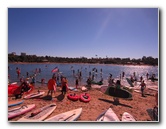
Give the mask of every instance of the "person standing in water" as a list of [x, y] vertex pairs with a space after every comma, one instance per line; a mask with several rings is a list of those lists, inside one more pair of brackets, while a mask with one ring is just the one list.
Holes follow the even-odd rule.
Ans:
[[78, 78], [76, 78], [76, 83], [75, 81], [76, 85], [76, 89], [77, 89], [79, 84], [78, 83]]

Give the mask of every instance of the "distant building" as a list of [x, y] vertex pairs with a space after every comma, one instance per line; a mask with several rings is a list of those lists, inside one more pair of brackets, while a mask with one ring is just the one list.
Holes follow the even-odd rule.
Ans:
[[12, 52], [11, 55], [16, 55], [16, 52]]
[[22, 51], [21, 56], [26, 56], [26, 53], [23, 53]]

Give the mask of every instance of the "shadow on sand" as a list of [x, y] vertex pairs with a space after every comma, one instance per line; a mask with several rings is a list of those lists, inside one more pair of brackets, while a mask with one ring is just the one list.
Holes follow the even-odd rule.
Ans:
[[58, 99], [56, 100], [62, 101], [64, 99], [65, 95], [61, 94], [56, 97]]
[[47, 100], [52, 100], [52, 96], [48, 95], [45, 96], [40, 98], [40, 99]]
[[100, 98], [99, 99], [99, 100], [110, 103], [112, 103], [112, 104], [117, 106], [118, 105], [124, 106], [127, 107], [131, 108], [133, 107], [125, 104], [119, 103], [121, 102], [117, 103], [114, 101], [104, 99]]

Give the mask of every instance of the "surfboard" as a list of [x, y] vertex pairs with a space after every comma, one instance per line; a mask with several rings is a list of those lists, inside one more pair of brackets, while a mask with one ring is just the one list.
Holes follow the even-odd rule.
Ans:
[[79, 108], [72, 110], [62, 113], [56, 115], [45, 120], [45, 121], [49, 122], [64, 121], [76, 121], [78, 119], [82, 112], [82, 108]]
[[41, 121], [45, 119], [55, 110], [57, 105], [54, 103], [47, 105], [32, 112], [27, 114], [27, 115], [19, 119], [18, 121], [23, 122], [37, 122]]
[[8, 119], [10, 119], [18, 116], [30, 111], [35, 108], [35, 104], [30, 104], [32, 105], [24, 105], [20, 107], [15, 108], [8, 110]]
[[105, 122], [108, 121], [106, 122], [111, 121], [120, 121], [118, 117], [112, 109], [113, 108], [109, 108], [109, 109], [100, 114], [97, 118], [96, 121], [103, 121]]
[[111, 86], [101, 86], [100, 91], [105, 94], [111, 96], [119, 98], [130, 99], [132, 98], [132, 94], [128, 91], [123, 89], [118, 89], [113, 86], [109, 87]]
[[127, 82], [129, 83], [131, 87], [135, 87], [134, 86], [130, 79], [128, 78], [126, 78]]
[[12, 101], [9, 101], [8, 103], [8, 107], [15, 106], [23, 103], [25, 101], [21, 100], [16, 100]]
[[122, 115], [122, 121], [128, 122], [131, 121], [136, 121], [133, 116], [129, 113], [128, 112], [124, 112]]
[[32, 93], [25, 96], [24, 95], [24, 99], [28, 99], [37, 97], [41, 96], [46, 92], [42, 91], [37, 92], [33, 93]]

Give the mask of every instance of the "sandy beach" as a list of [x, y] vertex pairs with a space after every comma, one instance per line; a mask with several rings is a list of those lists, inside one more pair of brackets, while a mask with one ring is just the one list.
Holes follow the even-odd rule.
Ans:
[[[111, 107], [118, 117], [121, 121], [121, 119], [123, 112], [127, 112], [133, 115], [137, 122], [154, 122], [153, 119], [150, 114], [152, 113], [148, 112], [148, 110], [152, 109], [155, 105], [155, 98], [154, 96], [156, 92], [147, 88], [146, 89], [145, 91], [146, 97], [142, 97], [140, 92], [139, 94], [133, 90], [132, 92], [132, 96], [133, 96], [131, 100], [121, 99], [119, 100], [119, 104], [115, 104], [113, 98], [113, 97], [107, 95], [102, 93], [100, 90], [100, 86], [92, 85], [92, 88], [85, 93], [89, 93], [91, 98], [90, 102], [86, 103], [79, 101], [74, 101], [70, 100], [67, 98], [67, 94], [71, 93], [75, 93], [79, 95], [83, 93], [84, 92], [80, 90], [80, 85], [78, 91], [74, 92], [69, 90], [68, 91], [64, 97], [65, 98], [61, 97], [61, 91], [60, 87], [57, 87], [57, 90], [54, 96], [54, 93], [53, 96], [52, 100], [46, 100], [44, 99], [47, 94], [48, 90], [46, 85], [42, 87], [42, 83], [41, 86], [35, 87], [33, 91], [31, 93], [39, 91], [37, 90], [44, 91], [45, 91], [45, 94], [39, 98], [28, 99], [24, 99], [22, 98], [17, 100], [24, 100], [23, 104], [21, 105], [35, 104], [36, 108], [32, 110], [34, 110], [40, 108], [48, 104], [55, 103], [56, 103], [57, 106], [53, 113], [49, 116], [48, 117], [48, 118], [57, 114], [58, 114], [71, 110], [82, 107], [82, 112], [80, 116], [77, 121], [80, 122], [95, 122], [97, 117], [104, 111]], [[12, 119], [8, 120], [10, 122], [15, 122], [22, 117], [28, 113], [21, 115]], [[10, 102], [14, 100], [14, 98], [10, 97], [8, 97], [8, 101]], [[7, 109], [11, 109], [17, 107], [18, 106], [13, 106], [15, 107], [10, 107]], [[19, 104], [18, 107], [20, 106]]]

